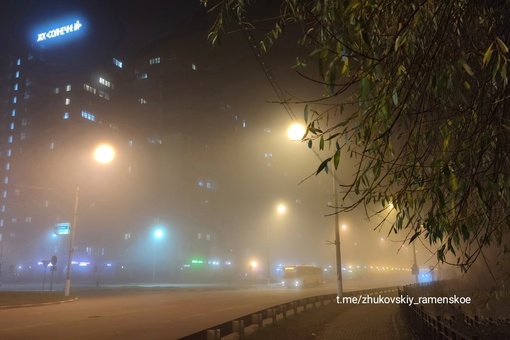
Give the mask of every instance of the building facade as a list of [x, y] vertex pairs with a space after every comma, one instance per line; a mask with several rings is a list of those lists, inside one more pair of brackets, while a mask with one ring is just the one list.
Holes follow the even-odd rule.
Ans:
[[[77, 218], [75, 246], [73, 250], [73, 275], [85, 278], [102, 278], [138, 281], [157, 280], [200, 280], [207, 273], [224, 279], [225, 273], [232, 274], [232, 253], [224, 235], [232, 220], [226, 196], [235, 179], [224, 167], [225, 154], [234, 157], [234, 149], [224, 153], [229, 144], [220, 137], [243, 124], [239, 117], [233, 114], [217, 94], [206, 66], [176, 44], [176, 37], [168, 36], [122, 58], [93, 44], [98, 32], [91, 29], [82, 37], [77, 31], [86, 29], [86, 19], [75, 19], [37, 33], [29, 44], [3, 55], [1, 83], [0, 168], [0, 220], [2, 277], [4, 281], [28, 278], [41, 274], [41, 261], [54, 255], [58, 256], [57, 273], [64, 277], [69, 249], [69, 235], [58, 235], [55, 224], [72, 222], [74, 212]], [[108, 166], [98, 166], [90, 157], [93, 148], [104, 141], [116, 148], [116, 160]], [[160, 238], [155, 236], [155, 230], [164, 230]]]

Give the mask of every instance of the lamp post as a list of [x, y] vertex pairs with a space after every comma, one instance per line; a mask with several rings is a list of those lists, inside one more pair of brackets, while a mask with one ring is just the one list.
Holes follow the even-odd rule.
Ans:
[[[76, 230], [80, 187], [78, 184], [76, 187], [75, 196], [72, 225], [70, 227], [70, 234], [69, 251], [67, 267], [64, 294], [67, 298], [70, 294], [71, 282], [71, 277], [72, 259], [74, 251], [74, 247]], [[100, 145], [95, 149], [94, 153], [94, 157], [95, 161], [101, 164], [105, 164], [109, 163], [114, 160], [115, 155], [115, 151], [111, 146], [107, 145]]]
[[[337, 294], [339, 298], [343, 297], [342, 269], [341, 266], [341, 250], [340, 245], [339, 218], [338, 213], [335, 213], [334, 218], [335, 238], [334, 245], [335, 243], [336, 259], [337, 285]], [[306, 132], [306, 128], [302, 125], [298, 123], [294, 123], [288, 128], [287, 133], [288, 137], [293, 141], [298, 141], [302, 140]], [[337, 182], [334, 167], [330, 171], [333, 179], [334, 204], [336, 209], [338, 206], [338, 193]], [[317, 158], [322, 161], [322, 160], [315, 150], [312, 149]]]
[[157, 254], [156, 248], [157, 244], [157, 240], [163, 237], [163, 230], [161, 229], [156, 229], [153, 236], [154, 238], [153, 257], [153, 267], [152, 280], [153, 284], [155, 282], [156, 266], [156, 252]]
[[[337, 278], [337, 295], [340, 300], [343, 296], [343, 284], [342, 279], [341, 256], [340, 240], [339, 223], [339, 217], [337, 212], [334, 216], [335, 230], [335, 246], [336, 256]], [[336, 178], [334, 168], [331, 172], [333, 179], [333, 184], [335, 208], [338, 207], [338, 192]]]
[[[266, 270], [267, 284], [269, 285], [271, 282], [270, 261], [270, 225], [268, 222], [267, 227], [266, 233], [267, 239], [266, 244], [267, 250], [266, 248], [267, 254], [266, 253], [267, 258], [267, 266]], [[287, 208], [285, 204], [281, 203], [277, 205], [276, 210], [276, 211], [278, 215], [282, 215], [286, 213]]]
[[253, 272], [254, 270], [257, 266], [257, 262], [255, 261], [251, 261], [249, 266], [250, 272], [250, 284], [253, 284]]

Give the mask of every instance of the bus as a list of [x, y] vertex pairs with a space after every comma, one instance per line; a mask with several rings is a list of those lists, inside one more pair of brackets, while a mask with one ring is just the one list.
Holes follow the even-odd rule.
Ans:
[[323, 268], [310, 265], [297, 265], [293, 266], [286, 266], [282, 268], [282, 286], [290, 288], [290, 287], [303, 288], [312, 287], [316, 287], [323, 284]]

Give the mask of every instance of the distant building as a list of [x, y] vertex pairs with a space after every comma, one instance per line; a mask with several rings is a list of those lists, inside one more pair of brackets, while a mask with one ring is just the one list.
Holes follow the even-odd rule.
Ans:
[[[64, 269], [69, 249], [69, 240], [67, 235], [53, 235], [55, 223], [72, 221], [77, 185], [79, 188], [75, 249], [73, 257], [82, 266], [73, 275], [102, 275], [106, 277], [143, 280], [157, 263], [159, 279], [179, 278], [183, 272], [201, 276], [190, 271], [197, 265], [205, 271], [232, 265], [232, 261], [223, 232], [232, 221], [231, 210], [235, 208], [227, 206], [223, 190], [236, 180], [222, 165], [229, 143], [220, 136], [244, 126], [245, 122], [231, 112], [218, 96], [207, 67], [172, 45], [173, 37], [156, 42], [124, 59], [95, 42], [101, 32], [88, 28], [84, 19], [73, 19], [52, 27], [48, 26], [35, 34], [32, 43], [15, 50], [3, 49], [0, 85], [0, 229], [4, 275], [28, 275], [27, 268], [36, 269], [38, 261], [58, 254], [60, 270]], [[113, 144], [118, 152], [114, 164], [99, 167], [88, 157], [95, 145], [103, 141]], [[157, 226], [166, 229], [165, 238], [154, 240], [153, 231]], [[233, 160], [235, 153], [227, 153]]]

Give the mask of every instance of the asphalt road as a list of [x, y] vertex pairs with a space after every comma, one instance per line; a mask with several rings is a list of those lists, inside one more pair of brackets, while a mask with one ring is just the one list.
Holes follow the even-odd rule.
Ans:
[[241, 316], [278, 304], [310, 296], [334, 293], [335, 287], [321, 287], [300, 290], [276, 288], [270, 289], [244, 289], [226, 290], [212, 289], [178, 290], [134, 291], [118, 293], [86, 294], [73, 302], [53, 305], [8, 309], [0, 310], [0, 340], [19, 339], [141, 339], [176, 339]]

